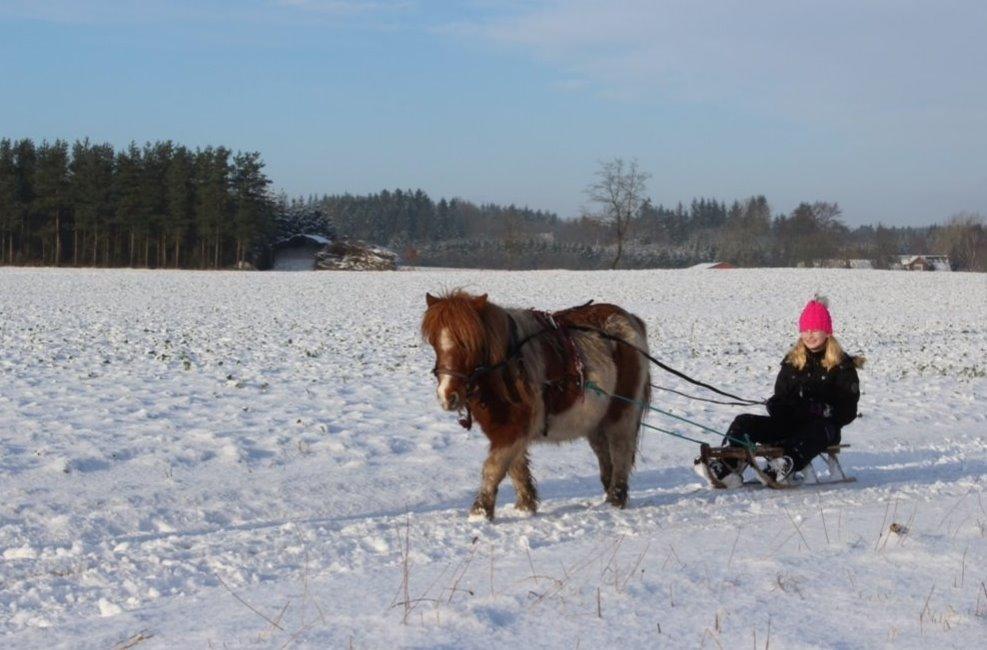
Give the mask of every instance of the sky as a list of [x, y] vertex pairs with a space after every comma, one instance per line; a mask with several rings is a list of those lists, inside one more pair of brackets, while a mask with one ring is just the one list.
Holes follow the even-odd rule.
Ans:
[[375, 192], [385, 188], [421, 188], [431, 196], [523, 205], [574, 218], [590, 208], [585, 191], [603, 160], [634, 159], [650, 176], [646, 191], [655, 204], [674, 205], [701, 196], [727, 201], [764, 193], [776, 213], [789, 212], [801, 201], [837, 201], [847, 224], [927, 225], [964, 211], [987, 214], [987, 4], [981, 0], [766, 0], [606, 0], [465, 0], [457, 2], [418, 0], [0, 0], [0, 137], [73, 140], [85, 137], [117, 146], [167, 139], [192, 147], [216, 145], [261, 153], [276, 189], [295, 195]]

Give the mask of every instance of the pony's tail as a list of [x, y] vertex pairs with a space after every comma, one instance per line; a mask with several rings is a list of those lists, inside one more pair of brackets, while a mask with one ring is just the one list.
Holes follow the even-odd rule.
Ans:
[[[641, 444], [644, 420], [651, 405], [652, 397], [651, 369], [649, 361], [642, 356], [638, 356], [639, 362], [643, 364], [644, 372], [644, 387], [637, 423], [637, 446], [634, 456], [634, 461], [636, 461]], [[647, 340], [647, 326], [643, 320], [633, 314], [629, 314], [633, 322], [638, 328], [646, 350], [648, 349]]]
[[[637, 424], [637, 447], [636, 452], [640, 449], [642, 437], [644, 420], [651, 405], [652, 393], [651, 378], [650, 369], [645, 372], [645, 383], [643, 397]], [[638, 454], [635, 453], [634, 458], [636, 460]]]

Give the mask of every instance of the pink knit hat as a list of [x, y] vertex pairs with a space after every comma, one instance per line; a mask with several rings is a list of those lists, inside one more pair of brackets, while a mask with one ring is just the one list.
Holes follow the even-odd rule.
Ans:
[[799, 319], [799, 332], [820, 330], [830, 335], [833, 333], [831, 316], [827, 308], [827, 300], [823, 297], [816, 296], [815, 298], [807, 303]]

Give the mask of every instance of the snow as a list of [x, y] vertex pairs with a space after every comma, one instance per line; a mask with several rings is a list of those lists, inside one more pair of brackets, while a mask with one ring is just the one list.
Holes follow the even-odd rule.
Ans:
[[307, 233], [302, 233], [280, 240], [273, 245], [277, 247], [294, 242], [306, 240], [316, 245], [325, 246], [331, 244], [332, 240], [322, 235]]
[[[706, 275], [684, 271], [566, 272], [420, 271], [338, 274], [2, 269], [0, 273], [0, 637], [3, 647], [101, 648], [242, 647], [726, 647], [978, 647], [987, 635], [987, 514], [983, 499], [987, 446], [987, 276], [817, 269], [745, 270]], [[803, 303], [817, 291], [829, 295], [839, 337], [848, 351], [867, 355], [860, 419], [845, 430], [843, 464], [856, 483], [779, 492], [754, 488], [724, 493], [703, 489], [690, 467], [695, 445], [647, 431], [643, 438], [626, 511], [603, 505], [594, 457], [585, 443], [535, 447], [532, 465], [543, 499], [538, 515], [526, 519], [512, 510], [513, 490], [504, 483], [494, 524], [467, 520], [486, 444], [479, 431], [466, 432], [435, 403], [432, 352], [417, 336], [425, 294], [462, 285], [502, 304], [557, 309], [596, 299], [620, 303], [647, 321], [653, 352], [672, 366], [746, 397], [766, 396]], [[658, 390], [655, 404], [723, 430], [739, 409], [696, 402]], [[666, 375], [654, 375], [659, 384], [697, 393]], [[652, 423], [697, 436], [656, 415]]]

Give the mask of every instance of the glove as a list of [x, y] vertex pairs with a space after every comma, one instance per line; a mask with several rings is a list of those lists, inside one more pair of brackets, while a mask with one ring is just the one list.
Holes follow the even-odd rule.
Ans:
[[765, 405], [769, 415], [772, 417], [779, 418], [788, 412], [787, 406], [781, 398], [775, 396], [768, 399]]
[[800, 421], [809, 418], [830, 418], [834, 412], [830, 405], [816, 400], [794, 399], [786, 399], [775, 396], [769, 399], [766, 404], [768, 412], [771, 417], [796, 421]]
[[810, 416], [818, 418], [829, 418], [833, 415], [833, 410], [831, 405], [821, 402], [813, 400], [809, 400], [807, 407], [807, 411]]

